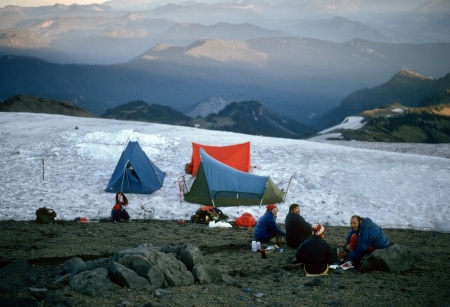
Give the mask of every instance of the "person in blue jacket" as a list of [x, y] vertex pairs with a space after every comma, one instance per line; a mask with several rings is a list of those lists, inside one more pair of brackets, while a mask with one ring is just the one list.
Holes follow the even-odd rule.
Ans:
[[296, 263], [304, 263], [304, 269], [307, 274], [315, 274], [324, 275], [328, 273], [329, 265], [333, 264], [338, 262], [334, 249], [323, 239], [325, 234], [325, 228], [320, 224], [312, 224], [312, 235], [301, 244], [297, 249], [295, 255]]
[[351, 260], [354, 266], [359, 266], [364, 256], [368, 255], [377, 249], [383, 249], [389, 247], [390, 241], [380, 226], [375, 223], [368, 217], [364, 218], [357, 215], [351, 216], [350, 224], [352, 229], [347, 235], [345, 244], [348, 248], [337, 256], [341, 259], [347, 259]]
[[311, 236], [312, 232], [311, 224], [305, 221], [305, 220], [300, 214], [300, 208], [298, 204], [294, 203], [289, 206], [289, 212], [286, 217], [285, 221], [286, 239], [286, 244], [291, 247], [295, 249], [308, 238]]
[[278, 212], [277, 206], [273, 204], [269, 204], [266, 208], [267, 209], [264, 215], [259, 218], [254, 230], [254, 234], [255, 240], [264, 243], [268, 243], [271, 239], [276, 237], [278, 243], [282, 239], [277, 237], [285, 237], [286, 233], [277, 225], [276, 220]]

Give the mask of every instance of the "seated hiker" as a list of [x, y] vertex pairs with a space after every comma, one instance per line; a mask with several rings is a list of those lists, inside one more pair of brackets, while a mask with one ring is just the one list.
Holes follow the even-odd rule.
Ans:
[[332, 247], [323, 239], [325, 234], [325, 228], [320, 224], [312, 224], [312, 235], [301, 244], [297, 249], [295, 255], [296, 261], [304, 264], [304, 269], [307, 274], [327, 274], [330, 264], [337, 263], [338, 260], [334, 251]]
[[122, 192], [118, 192], [115, 197], [116, 201], [114, 207], [112, 208], [111, 215], [113, 222], [129, 221], [130, 217], [125, 207], [128, 205], [128, 201], [126, 196]]
[[45, 224], [54, 223], [55, 221], [55, 217], [57, 216], [56, 212], [52, 209], [49, 209], [45, 207], [41, 207], [43, 208], [38, 208], [36, 211], [36, 223]]
[[346, 249], [337, 256], [341, 259], [347, 259], [351, 260], [354, 266], [358, 267], [364, 256], [371, 254], [374, 250], [387, 248], [390, 244], [389, 240], [380, 226], [376, 224], [369, 218], [363, 218], [357, 215], [352, 216], [350, 221], [351, 229], [346, 238], [346, 243], [340, 245], [345, 245]]
[[273, 204], [269, 204], [266, 208], [267, 209], [264, 215], [260, 217], [256, 225], [254, 230], [254, 234], [255, 240], [260, 242], [267, 243], [273, 238], [275, 237], [278, 244], [287, 234], [277, 225], [276, 220], [278, 212], [277, 206]]
[[291, 247], [296, 249], [301, 243], [311, 236], [311, 224], [305, 221], [305, 220], [300, 214], [300, 209], [299, 205], [294, 203], [290, 205], [289, 212], [286, 217], [285, 221], [286, 237], [286, 244]]

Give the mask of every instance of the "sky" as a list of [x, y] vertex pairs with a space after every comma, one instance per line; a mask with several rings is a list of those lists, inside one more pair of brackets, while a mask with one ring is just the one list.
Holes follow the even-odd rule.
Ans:
[[103, 1], [83, 0], [60, 0], [56, 1], [50, 0], [0, 0], [0, 7], [4, 7], [8, 5], [12, 5], [24, 7], [35, 7], [53, 5], [58, 3], [59, 4], [70, 5], [75, 3], [80, 5], [84, 5], [96, 3], [103, 3], [107, 0]]
[[[35, 210], [41, 207], [55, 209], [58, 220], [73, 220], [78, 217], [84, 217], [93, 222], [109, 217], [116, 194], [104, 192], [128, 140], [138, 141], [150, 160], [167, 174], [161, 189], [149, 195], [127, 194], [129, 202], [128, 209], [132, 219], [188, 220], [201, 205], [185, 202], [181, 196], [177, 179], [184, 177], [189, 188], [194, 178], [184, 172], [184, 165], [191, 160], [192, 142], [217, 146], [228, 145], [251, 141], [251, 173], [270, 177], [281, 188], [287, 191], [285, 201], [279, 204], [278, 223], [283, 224], [290, 204], [299, 203], [303, 217], [309, 222], [335, 226], [348, 226], [350, 217], [355, 214], [370, 218], [383, 227], [388, 228], [450, 232], [449, 184], [450, 180], [450, 144], [399, 144], [323, 141], [324, 136], [314, 141], [273, 138], [150, 123], [42, 114], [2, 112], [0, 116], [0, 163], [1, 167], [0, 178], [0, 220], [35, 220]], [[257, 219], [266, 211], [264, 206], [219, 207], [229, 218], [229, 223], [247, 211]], [[353, 128], [360, 119], [353, 117], [346, 121]]]

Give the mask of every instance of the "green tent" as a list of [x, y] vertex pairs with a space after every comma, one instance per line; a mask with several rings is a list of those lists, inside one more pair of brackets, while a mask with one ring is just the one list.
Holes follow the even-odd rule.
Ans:
[[184, 199], [188, 202], [196, 203], [205, 205], [222, 206], [260, 205], [265, 204], [282, 202], [284, 199], [285, 192], [278, 187], [268, 176], [260, 176], [240, 171], [233, 168], [211, 157], [202, 149], [200, 149], [201, 162], [195, 179], [189, 191], [184, 194]]

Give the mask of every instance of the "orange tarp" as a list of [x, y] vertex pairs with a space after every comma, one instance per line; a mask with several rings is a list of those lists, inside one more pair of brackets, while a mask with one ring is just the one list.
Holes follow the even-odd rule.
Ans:
[[245, 172], [249, 172], [251, 167], [250, 162], [250, 142], [232, 145], [222, 146], [216, 146], [204, 145], [192, 142], [192, 157], [190, 165], [192, 168], [192, 176], [196, 176], [198, 168], [200, 164], [200, 148], [204, 148], [205, 152], [215, 159], [229, 166], [241, 171]]

